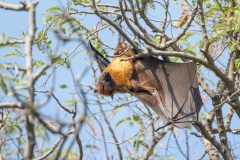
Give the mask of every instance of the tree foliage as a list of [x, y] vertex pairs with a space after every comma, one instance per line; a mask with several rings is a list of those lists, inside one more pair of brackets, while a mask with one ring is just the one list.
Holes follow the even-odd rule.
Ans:
[[[10, 10], [16, 14], [21, 11], [27, 11], [29, 24], [25, 31], [19, 30], [23, 37], [17, 37], [7, 36], [12, 33], [1, 33], [0, 42], [1, 58], [4, 60], [0, 62], [0, 149], [1, 156], [5, 159], [136, 159], [192, 159], [209, 157], [211, 159], [239, 159], [239, 138], [240, 130], [238, 125], [240, 113], [239, 90], [239, 82], [240, 52], [239, 37], [240, 25], [239, 21], [240, 11], [240, 0], [220, 0], [213, 1], [207, 0], [183, 1], [175, 0], [171, 1], [135, 0], [106, 1], [82, 0], [68, 0], [65, 4], [52, 6], [46, 9], [41, 20], [36, 17], [37, 2], [29, 2], [12, 5], [5, 2], [0, 2], [0, 8]], [[198, 62], [198, 79], [204, 106], [199, 116], [199, 121], [185, 129], [179, 129], [169, 126], [154, 133], [154, 129], [162, 125], [161, 119], [151, 110], [135, 98], [128, 94], [116, 94], [113, 100], [95, 93], [95, 84], [100, 71], [87, 55], [87, 44], [89, 40], [104, 56], [110, 60], [117, 42], [117, 34], [121, 34], [138, 53], [131, 58], [137, 58], [145, 56], [157, 56], [162, 59], [174, 62], [184, 62], [193, 61]], [[115, 24], [118, 15], [123, 16], [122, 29]], [[36, 21], [41, 21], [45, 24], [43, 28], [36, 26]]]

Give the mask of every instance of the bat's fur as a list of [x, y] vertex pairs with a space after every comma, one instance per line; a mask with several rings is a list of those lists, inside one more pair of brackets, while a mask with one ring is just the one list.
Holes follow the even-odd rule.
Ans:
[[[121, 61], [121, 59], [127, 58], [132, 56], [132, 52], [130, 48], [129, 49], [125, 43], [121, 43], [119, 42], [117, 46], [115, 51], [116, 55], [120, 52], [118, 51], [125, 52], [124, 54], [118, 57], [113, 58], [112, 62], [108, 65], [106, 69], [102, 72], [99, 79], [97, 83], [97, 89], [99, 93], [103, 95], [110, 96], [116, 92], [129, 92], [132, 87], [131, 86], [130, 80], [132, 76], [133, 72], [133, 61], [131, 60], [125, 61]], [[110, 73], [111, 77], [115, 84], [110, 88], [106, 86], [106, 83], [103, 83], [104, 79], [104, 75], [106, 71], [107, 72]]]
[[137, 98], [150, 107], [159, 115], [165, 126], [171, 124], [177, 127], [182, 128], [186, 127], [192, 123], [197, 121], [199, 112], [202, 106], [202, 102], [198, 86], [197, 75], [197, 66], [196, 62], [184, 63], [174, 63], [161, 60], [151, 56], [143, 58], [139, 58], [135, 60], [121, 61], [121, 59], [131, 57], [135, 52], [123, 42], [119, 42], [116, 48], [114, 55], [120, 55], [113, 58], [111, 63], [106, 59], [89, 43], [92, 55], [99, 65], [101, 73], [97, 83], [97, 90], [100, 94], [108, 96], [113, 96], [113, 94], [117, 92], [124, 93], [129, 93]]
[[[101, 70], [101, 74], [97, 83], [97, 90], [100, 94], [108, 96], [113, 96], [113, 94], [117, 92], [124, 93], [129, 93], [137, 98], [150, 107], [156, 112], [163, 122], [165, 126], [171, 124], [177, 127], [182, 128], [186, 127], [192, 123], [197, 121], [199, 112], [202, 106], [202, 102], [198, 86], [197, 75], [197, 62], [183, 63], [173, 63], [161, 60], [151, 56], [134, 60], [121, 61], [121, 59], [128, 58], [137, 53], [137, 52], [133, 50], [124, 42], [125, 38], [119, 35], [118, 43], [114, 55], [119, 55], [113, 58], [111, 63], [106, 59], [89, 43], [92, 56], [97, 62]], [[121, 29], [122, 17], [118, 17], [117, 23]]]

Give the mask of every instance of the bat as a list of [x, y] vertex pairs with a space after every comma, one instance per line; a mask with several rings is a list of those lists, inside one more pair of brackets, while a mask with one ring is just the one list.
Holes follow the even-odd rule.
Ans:
[[197, 62], [181, 63], [175, 63], [161, 60], [152, 56], [139, 58], [133, 60], [121, 61], [122, 59], [130, 57], [137, 53], [123, 41], [121, 36], [114, 53], [116, 57], [110, 62], [105, 58], [94, 48], [89, 41], [89, 50], [91, 55], [97, 62], [101, 71], [101, 73], [97, 83], [97, 90], [100, 94], [113, 97], [114, 93], [128, 93], [137, 98], [156, 112], [163, 122], [165, 126], [159, 127], [156, 131], [168, 125], [172, 125], [179, 128], [184, 128], [197, 121], [198, 119], [198, 115], [203, 104], [201, 98], [198, 86], [197, 73]]
[[[197, 65], [195, 62], [183, 63], [175, 63], [161, 60], [151, 56], [128, 61], [121, 61], [122, 58], [130, 57], [128, 54], [133, 54], [131, 50], [129, 49], [126, 55], [114, 58], [111, 63], [106, 59], [89, 43], [90, 52], [91, 54], [97, 62], [101, 70], [101, 74], [97, 83], [97, 90], [100, 94], [108, 96], [113, 96], [114, 93], [129, 93], [153, 109], [163, 121], [164, 125], [162, 128], [170, 124], [180, 128], [184, 128], [197, 121], [200, 110], [203, 104], [201, 98], [198, 86], [197, 73]], [[121, 53], [127, 48], [119, 43], [115, 53]]]

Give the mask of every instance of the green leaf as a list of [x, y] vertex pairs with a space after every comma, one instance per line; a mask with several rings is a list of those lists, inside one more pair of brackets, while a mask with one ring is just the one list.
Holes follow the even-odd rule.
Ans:
[[71, 38], [73, 34], [75, 34], [77, 32], [82, 30], [82, 26], [80, 26], [78, 27], [73, 29], [71, 33], [69, 34], [69, 38]]
[[74, 61], [79, 57], [82, 55], [87, 54], [87, 51], [83, 51], [74, 55], [73, 56], [71, 60]]
[[41, 61], [43, 60], [38, 60], [38, 61], [33, 62], [33, 66], [38, 68], [40, 66], [44, 65], [45, 63]]
[[26, 74], [26, 72], [25, 70], [22, 74], [22, 80]]
[[192, 125], [190, 125], [186, 127], [188, 128], [186, 129], [192, 130]]
[[69, 103], [73, 104], [78, 102], [78, 100], [74, 99], [70, 99], [72, 100], [64, 100], [63, 103]]
[[9, 93], [5, 96], [13, 97], [11, 96], [16, 96], [26, 98], [26, 95], [21, 94], [17, 93], [12, 94], [14, 93], [11, 92], [7, 92]]
[[86, 145], [86, 149], [87, 148], [93, 149], [100, 150], [97, 146], [93, 145]]
[[20, 85], [18, 85], [14, 87], [14, 90], [18, 90], [27, 89], [26, 86]]
[[239, 7], [234, 7], [230, 8], [230, 12], [231, 11], [239, 10]]
[[67, 18], [61, 21], [60, 26], [61, 27], [65, 24], [72, 22], [74, 22], [78, 24], [79, 26], [80, 24], [80, 22], [76, 19], [74, 17], [71, 17]]
[[5, 40], [8, 38], [8, 35], [5, 33], [4, 32], [2, 36], [4, 41]]
[[138, 151], [140, 144], [144, 143], [143, 142], [142, 140], [135, 140], [133, 146], [137, 151]]
[[240, 59], [235, 59], [235, 68], [237, 71], [240, 66]]
[[26, 37], [26, 35], [25, 31], [22, 31], [23, 36]]
[[23, 55], [22, 54], [19, 50], [15, 49], [15, 50], [19, 55]]
[[43, 76], [48, 75], [46, 74], [48, 73], [44, 72], [40, 75]]
[[65, 61], [63, 64], [63, 66], [67, 68], [68, 69], [70, 69], [70, 62], [69, 61]]
[[20, 55], [16, 52], [10, 52], [12, 53], [5, 54], [4, 57], [15, 56]]
[[139, 118], [140, 120], [139, 116], [133, 115], [133, 117], [126, 117], [126, 118], [121, 120], [117, 123], [115, 127], [116, 127], [122, 123], [124, 122], [131, 121], [139, 122]]
[[66, 89], [67, 87], [67, 85], [63, 84], [59, 86], [61, 89]]
[[53, 6], [55, 7], [48, 8], [43, 14], [50, 13], [48, 12], [60, 11], [60, 8], [57, 6]]
[[152, 39], [155, 43], [160, 44], [159, 37], [158, 36], [154, 36]]
[[216, 89], [218, 89], [220, 85], [221, 81], [219, 79], [216, 86]]
[[199, 116], [199, 121], [202, 121], [207, 119], [208, 113], [201, 113]]
[[4, 79], [2, 75], [0, 75], [0, 87], [4, 93], [5, 94], [7, 94], [8, 90], [7, 92], [7, 87], [4, 81]]
[[66, 34], [66, 29], [65, 28], [61, 28], [62, 33], [65, 34]]

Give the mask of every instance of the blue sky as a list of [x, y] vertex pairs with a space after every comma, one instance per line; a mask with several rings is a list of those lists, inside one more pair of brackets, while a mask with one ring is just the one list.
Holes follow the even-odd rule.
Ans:
[[[17, 12], [0, 9], [0, 17], [1, 21], [0, 30], [0, 35], [3, 33], [7, 33], [9, 37], [16, 38], [23, 38], [22, 31], [27, 31], [28, 27], [28, 14], [24, 11]], [[72, 99], [72, 93], [76, 93], [71, 74], [65, 67], [59, 67], [56, 71], [56, 77], [54, 94], [59, 98], [64, 105], [67, 105], [64, 100]], [[48, 8], [56, 5], [63, 9], [66, 5], [66, 1], [56, 1], [58, 0], [45, 1], [41, 0], [36, 8], [36, 17], [37, 33], [48, 25], [43, 24], [42, 20], [44, 17], [43, 12]], [[40, 109], [41, 113], [47, 116], [53, 117], [57, 117], [64, 120], [69, 121], [71, 117], [67, 116], [65, 112], [58, 106], [56, 102], [52, 99], [49, 103]], [[129, 128], [129, 124], [122, 124], [119, 126], [114, 128], [117, 134], [117, 138], [121, 141], [137, 133], [140, 128], [136, 125]], [[188, 133], [190, 137], [191, 144], [191, 148], [190, 156], [192, 153], [192, 159], [200, 158], [204, 152], [201, 140], [194, 137]], [[80, 74], [90, 59], [87, 55], [83, 54], [75, 60], [71, 61], [74, 75]], [[84, 126], [79, 134], [83, 142], [83, 146], [94, 143], [98, 146], [103, 147], [103, 144], [89, 135], [86, 131], [91, 132], [91, 130], [88, 126]], [[13, 48], [0, 49], [0, 63], [10, 62], [15, 63], [13, 62], [19, 63], [25, 66], [25, 62], [23, 58], [19, 57], [11, 57], [3, 58], [4, 55], [13, 51]], [[117, 42], [117, 33], [112, 36], [108, 28], [98, 34], [100, 38], [110, 46], [115, 47]], [[112, 126], [115, 126], [119, 119], [133, 115], [130, 108], [125, 109], [120, 111], [121, 114], [117, 114], [111, 121]], [[91, 18], [85, 18], [82, 23], [86, 24], [89, 28], [93, 28], [100, 19], [97, 17], [91, 16]], [[72, 51], [77, 44], [77, 42], [71, 42], [66, 44], [60, 43], [59, 50]], [[94, 82], [91, 70], [89, 70], [85, 76], [81, 79], [81, 83], [93, 84]], [[177, 19], [181, 12], [177, 4], [173, 5], [171, 3], [172, 19]], [[164, 145], [159, 145], [159, 153], [164, 155], [166, 152], [168, 138], [171, 134], [168, 134], [165, 139], [160, 143]], [[47, 62], [46, 58], [48, 54], [39, 52], [35, 47], [33, 51], [34, 58], [43, 60]], [[185, 129], [178, 129], [180, 144], [185, 150], [185, 144], [184, 140], [185, 134]], [[41, 77], [35, 85], [36, 89], [43, 90], [42, 85], [45, 81], [47, 77]], [[58, 42], [50, 30], [49, 38], [53, 40], [51, 46], [53, 49], [57, 46]], [[48, 145], [52, 145], [60, 137], [50, 133], [50, 141]], [[74, 53], [70, 58], [70, 60], [77, 54], [78, 54], [86, 50], [82, 45]], [[173, 149], [173, 156], [178, 160], [181, 155], [177, 149]], [[100, 110], [93, 105], [89, 105], [90, 110], [95, 113], [96, 113]], [[36, 101], [41, 102], [44, 98], [43, 94], [37, 94]], [[109, 152], [115, 152], [115, 146], [108, 143]], [[20, 1], [9, 0], [5, 3], [18, 4]], [[110, 105], [104, 105], [104, 110], [112, 109], [114, 107]], [[63, 84], [67, 84], [67, 89], [63, 90], [58, 87]], [[103, 153], [97, 153], [100, 155], [95, 159], [104, 159]], [[45, 88], [48, 89], [51, 85], [51, 77]], [[111, 99], [107, 97], [102, 101], [111, 103]], [[180, 29], [174, 29], [173, 34], [179, 33]], [[224, 114], [226, 115], [228, 106], [224, 106]], [[175, 144], [173, 135], [169, 143]], [[114, 141], [110, 138], [110, 134], [107, 132], [108, 141]], [[211, 110], [212, 106], [207, 104], [207, 111]], [[238, 124], [232, 123], [232, 128], [237, 128]], [[211, 80], [216, 81], [211, 74], [208, 73]], [[77, 107], [80, 114], [81, 112], [81, 104]], [[104, 120], [96, 114], [101, 123]], [[234, 116], [233, 122], [237, 121], [238, 117]], [[231, 136], [230, 137], [231, 141], [238, 136]], [[126, 130], [123, 139], [122, 131]], [[5, 100], [14, 101], [10, 98], [6, 98]], [[95, 121], [91, 123], [97, 125]], [[51, 69], [46, 72], [50, 73]], [[130, 147], [132, 144], [127, 143]], [[159, 10], [160, 14], [163, 10]], [[220, 59], [224, 61], [224, 57]], [[206, 110], [202, 109], [202, 113]], [[101, 137], [100, 133], [97, 137]], [[111, 1], [104, 1], [109, 3]], [[193, 40], [192, 43], [197, 42]], [[117, 98], [118, 94], [114, 97]], [[127, 94], [122, 96], [128, 96]], [[139, 105], [139, 102], [135, 103]], [[105, 123], [103, 127], [106, 127]], [[68, 128], [64, 129], [68, 131]], [[140, 136], [140, 138], [145, 138]], [[124, 145], [122, 145], [123, 149]], [[173, 148], [177, 146], [173, 146]]]

